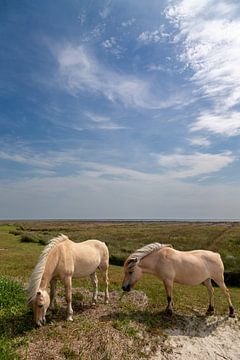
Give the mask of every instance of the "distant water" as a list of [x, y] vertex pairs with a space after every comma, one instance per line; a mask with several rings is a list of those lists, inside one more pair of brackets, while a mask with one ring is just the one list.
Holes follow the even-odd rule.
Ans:
[[183, 219], [185, 218], [178, 219], [168, 218], [164, 219], [150, 218], [135, 218], [129, 219], [119, 218], [115, 219], [109, 218], [98, 218], [82, 219], [84, 218], [79, 219], [73, 218], [75, 219], [53, 219], [47, 218], [45, 219], [0, 219], [0, 221], [55, 221], [59, 222], [63, 221], [76, 222], [111, 222], [115, 223], [120, 222], [127, 222], [125, 223], [132, 222], [169, 222], [174, 223], [184, 222], [193, 223], [197, 222], [204, 223], [210, 223], [214, 222], [218, 223], [235, 222], [240, 222], [240, 219]]

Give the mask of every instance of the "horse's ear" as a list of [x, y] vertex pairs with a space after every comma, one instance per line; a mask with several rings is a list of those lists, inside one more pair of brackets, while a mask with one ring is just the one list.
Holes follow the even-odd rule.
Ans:
[[128, 259], [126, 265], [131, 268], [132, 267], [133, 267], [137, 264], [138, 260], [138, 259], [139, 258], [136, 257]]

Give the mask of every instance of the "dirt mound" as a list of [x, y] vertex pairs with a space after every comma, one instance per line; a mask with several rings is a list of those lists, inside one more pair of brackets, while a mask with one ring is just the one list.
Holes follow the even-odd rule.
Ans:
[[187, 360], [192, 359], [196, 360], [217, 359], [236, 360], [240, 359], [240, 349], [239, 345], [240, 341], [240, 325], [238, 319], [230, 319], [227, 317], [216, 318], [216, 317], [207, 318], [189, 317], [179, 318], [174, 327], [172, 327], [166, 331], [168, 337], [163, 347], [158, 350], [157, 354], [152, 357], [152, 360]]

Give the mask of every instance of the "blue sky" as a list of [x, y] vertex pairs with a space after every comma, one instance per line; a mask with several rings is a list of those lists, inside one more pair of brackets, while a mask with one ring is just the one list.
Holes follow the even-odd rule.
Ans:
[[0, 127], [0, 219], [58, 218], [108, 218], [239, 219], [240, 210], [239, 171], [240, 101], [240, 5], [238, 1], [196, 0], [168, 1], [146, 0], [85, 1], [81, 0], [35, 1], [2, 0], [0, 4], [1, 27], [0, 32]]

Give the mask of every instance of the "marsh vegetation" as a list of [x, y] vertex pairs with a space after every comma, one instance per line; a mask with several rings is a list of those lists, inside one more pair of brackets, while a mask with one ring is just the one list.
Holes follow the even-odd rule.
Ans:
[[[166, 304], [165, 291], [160, 281], [156, 278], [145, 275], [132, 293], [122, 296], [121, 290], [122, 270], [121, 264], [131, 252], [144, 245], [152, 242], [171, 243], [176, 249], [187, 250], [200, 248], [213, 250], [221, 253], [231, 283], [234, 273], [238, 282], [240, 270], [240, 223], [224, 223], [126, 222], [28, 221], [30, 222], [10, 222], [0, 224], [0, 359], [39, 359], [43, 358], [54, 359], [136, 359], [149, 357], [161, 346], [164, 352], [172, 349], [165, 349], [167, 329], [184, 327], [189, 318], [194, 317], [199, 324], [205, 322], [205, 313], [208, 301], [206, 289], [202, 286], [193, 287], [175, 286], [174, 295], [175, 316], [168, 323], [162, 318]], [[37, 330], [32, 327], [32, 314], [26, 306], [26, 295], [24, 289], [46, 241], [63, 232], [75, 241], [82, 241], [90, 238], [94, 238], [107, 242], [111, 256], [110, 277], [110, 305], [103, 304], [103, 291], [100, 295], [99, 303], [95, 306], [91, 306], [91, 283], [89, 279], [74, 280], [73, 303], [75, 318], [73, 323], [66, 323], [65, 317], [64, 289], [58, 284], [58, 308], [53, 314], [49, 312], [47, 326]], [[227, 315], [227, 304], [217, 287], [215, 292], [216, 316]], [[230, 290], [237, 313], [240, 309], [240, 289], [233, 286]], [[100, 291], [104, 290], [100, 278]]]

